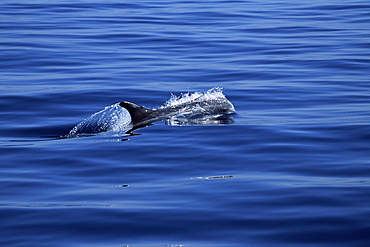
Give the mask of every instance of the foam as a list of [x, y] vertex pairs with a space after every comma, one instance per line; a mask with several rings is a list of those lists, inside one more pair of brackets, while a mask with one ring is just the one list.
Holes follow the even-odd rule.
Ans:
[[165, 102], [163, 106], [159, 107], [159, 109], [170, 108], [172, 108], [187, 104], [188, 103], [196, 101], [199, 102], [218, 100], [226, 100], [226, 98], [222, 91], [222, 88], [218, 87], [216, 87], [206, 91], [205, 93], [198, 92], [190, 93], [183, 93], [178, 96], [171, 94], [171, 95], [170, 99]]

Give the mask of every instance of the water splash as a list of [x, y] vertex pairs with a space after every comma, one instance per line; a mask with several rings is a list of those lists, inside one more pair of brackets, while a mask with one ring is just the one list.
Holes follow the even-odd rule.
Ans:
[[184, 105], [191, 103], [195, 101], [200, 102], [210, 101], [227, 100], [220, 87], [215, 87], [213, 88], [208, 90], [204, 93], [200, 92], [188, 93], [183, 93], [178, 96], [171, 94], [171, 95], [170, 99], [165, 102], [163, 106], [159, 107], [159, 109], [170, 108], [172, 108]]
[[102, 110], [96, 113], [95, 113], [78, 124], [69, 132], [68, 136], [73, 136], [81, 134], [94, 134], [103, 132], [112, 131], [117, 132], [129, 129], [129, 126], [131, 122], [131, 118], [129, 112], [125, 109], [119, 105], [119, 102], [110, 106], [106, 107]]
[[159, 110], [174, 109], [181, 109], [173, 115], [166, 119], [165, 121], [167, 125], [177, 126], [200, 125], [217, 125], [232, 124], [234, 121], [233, 117], [228, 114], [236, 113], [235, 108], [231, 102], [226, 97], [223, 93], [221, 87], [215, 87], [203, 93], [199, 92], [189, 93], [184, 93], [179, 96], [171, 95], [170, 99], [164, 103], [164, 105], [158, 108]]

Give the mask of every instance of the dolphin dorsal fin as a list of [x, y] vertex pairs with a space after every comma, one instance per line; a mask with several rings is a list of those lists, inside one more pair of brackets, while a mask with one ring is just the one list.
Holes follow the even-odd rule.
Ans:
[[151, 114], [153, 113], [153, 110], [148, 109], [133, 103], [132, 102], [124, 101], [125, 102], [120, 102], [119, 105], [124, 108], [130, 113], [131, 117], [132, 123], [135, 124], [146, 121], [147, 120], [151, 118]]

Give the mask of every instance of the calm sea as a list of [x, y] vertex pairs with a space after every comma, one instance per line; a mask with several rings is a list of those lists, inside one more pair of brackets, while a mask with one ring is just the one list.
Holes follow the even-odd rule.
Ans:
[[[156, 0], [120, 1], [43, 1], [2, 0], [0, 7], [0, 246], [42, 246], [170, 247], [189, 246], [202, 247], [225, 246], [370, 246], [370, 1], [268, 1], [185, 0], [163, 1]], [[76, 124], [105, 107], [126, 100], [150, 108], [159, 107], [174, 94], [205, 91], [219, 86], [236, 108], [233, 124], [219, 125], [170, 126], [162, 122], [137, 130], [129, 137], [105, 135], [65, 139], [51, 137], [67, 134]]]

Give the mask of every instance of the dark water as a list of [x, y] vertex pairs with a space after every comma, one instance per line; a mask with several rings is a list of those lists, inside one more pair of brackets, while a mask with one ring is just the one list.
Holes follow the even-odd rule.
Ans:
[[[112, 1], [1, 1], [0, 6], [0, 189], [0, 246], [255, 246], [370, 246], [370, 3], [365, 1], [137, 1], [130, 3]], [[104, 135], [67, 139], [48, 138], [68, 133], [71, 128], [91, 114], [124, 99], [151, 108], [162, 105], [173, 93], [204, 91], [217, 86], [224, 88], [224, 93], [237, 109], [233, 124], [208, 126], [167, 126], [163, 121], [135, 131], [135, 135], [123, 138]]]

